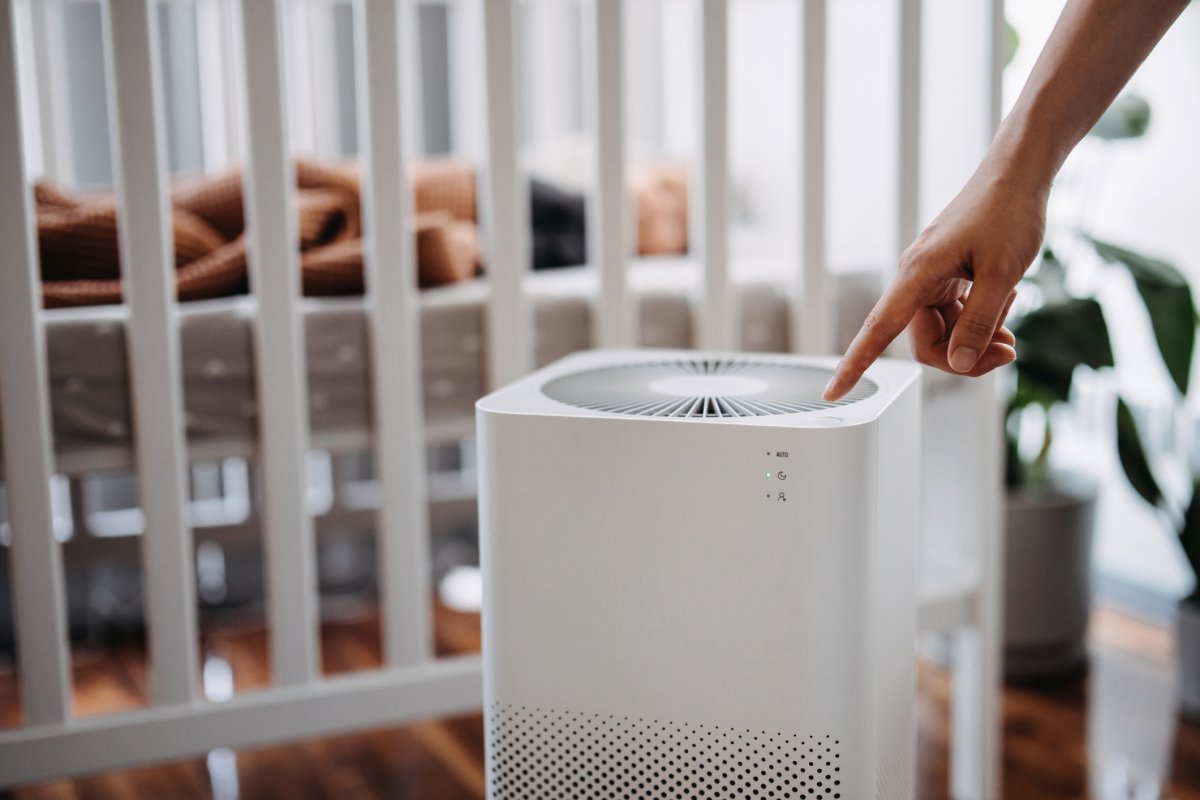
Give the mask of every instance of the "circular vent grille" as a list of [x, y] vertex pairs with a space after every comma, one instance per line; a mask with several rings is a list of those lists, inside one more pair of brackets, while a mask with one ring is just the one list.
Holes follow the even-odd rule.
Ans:
[[877, 391], [877, 384], [864, 378], [842, 399], [831, 403], [821, 399], [821, 392], [833, 374], [831, 370], [775, 360], [747, 357], [726, 358], [690, 358], [627, 364], [578, 372], [549, 381], [541, 389], [551, 399], [585, 409], [634, 416], [681, 418], [712, 418], [765, 416], [819, 411], [850, 404], [871, 396]]

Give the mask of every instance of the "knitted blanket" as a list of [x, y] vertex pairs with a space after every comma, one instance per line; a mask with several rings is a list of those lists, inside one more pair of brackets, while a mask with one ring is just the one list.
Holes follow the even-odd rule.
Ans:
[[[77, 197], [42, 182], [34, 186], [44, 306], [53, 307], [120, 303], [122, 298], [115, 198], [111, 193]], [[233, 169], [224, 173], [179, 182], [170, 188], [170, 217], [178, 299], [184, 301], [244, 293], [249, 289], [241, 170]], [[294, 196], [298, 217], [297, 233], [302, 287], [306, 295], [360, 294], [363, 290], [363, 246], [357, 165], [336, 166], [300, 159], [296, 161], [297, 190]], [[462, 161], [424, 161], [413, 167], [418, 277], [420, 286], [435, 286], [473, 278], [480, 263], [475, 217], [476, 189], [473, 169]]]

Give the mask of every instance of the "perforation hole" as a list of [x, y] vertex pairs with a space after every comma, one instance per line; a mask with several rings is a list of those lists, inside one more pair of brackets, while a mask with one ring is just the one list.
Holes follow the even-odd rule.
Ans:
[[841, 798], [841, 778], [836, 777], [839, 741], [830, 736], [792, 734], [657, 720], [494, 704], [487, 710], [488, 775], [496, 800], [562, 800], [569, 798], [608, 800], [678, 798]]

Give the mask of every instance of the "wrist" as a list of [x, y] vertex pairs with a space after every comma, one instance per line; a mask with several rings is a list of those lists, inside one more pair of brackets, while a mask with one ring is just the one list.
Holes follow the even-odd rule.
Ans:
[[1016, 189], [1041, 195], [1047, 194], [1066, 156], [1046, 134], [1047, 128], [1033, 123], [1025, 109], [1016, 108], [1002, 123], [981, 165], [981, 170], [986, 170], [991, 180], [1011, 186]]

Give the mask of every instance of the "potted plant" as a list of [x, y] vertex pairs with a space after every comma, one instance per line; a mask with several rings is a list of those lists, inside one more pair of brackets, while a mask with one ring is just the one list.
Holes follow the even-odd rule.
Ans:
[[1180, 543], [1194, 575], [1198, 576], [1197, 584], [1190, 595], [1179, 602], [1177, 621], [1177, 650], [1179, 654], [1179, 686], [1181, 710], [1185, 715], [1200, 720], [1200, 479], [1193, 479], [1192, 496], [1180, 527]]
[[[1096, 499], [1096, 484], [1086, 476], [1051, 471], [1050, 463], [1055, 417], [1070, 399], [1078, 369], [1104, 370], [1115, 365], [1104, 310], [1094, 297], [1077, 297], [1067, 290], [1066, 269], [1052, 251], [1048, 250], [1026, 284], [1037, 303], [1012, 323], [1017, 342], [1016, 380], [1006, 409], [1008, 507], [1006, 548], [1007, 560], [1005, 673], [1016, 678], [1046, 677], [1069, 672], [1086, 663], [1085, 639], [1090, 601], [1090, 567]], [[1151, 321], [1158, 354], [1175, 388], [1173, 405], [1181, 403], [1188, 389], [1197, 318], [1190, 289], [1178, 270], [1165, 263], [1083, 235], [1080, 239], [1109, 268], [1122, 268], [1129, 273]], [[1200, 565], [1200, 500], [1184, 507], [1165, 495], [1152, 470], [1129, 404], [1118, 395], [1115, 404], [1115, 440], [1120, 462], [1133, 488], [1176, 526], [1193, 569]], [[1195, 670], [1200, 674], [1200, 597], [1181, 604], [1180, 631], [1195, 637]], [[1040, 430], [1036, 447], [1028, 448], [1030, 423]], [[1194, 684], [1200, 695], [1200, 678]]]
[[[1086, 661], [1085, 637], [1090, 603], [1090, 570], [1097, 492], [1095, 480], [1086, 475], [1051, 471], [1050, 460], [1054, 438], [1054, 419], [1061, 405], [1069, 402], [1076, 368], [1103, 369], [1114, 365], [1104, 314], [1096, 299], [1073, 297], [1066, 292], [1063, 264], [1048, 249], [1029, 280], [1037, 291], [1022, 291], [1023, 296], [1035, 295], [1040, 303], [1017, 318], [1011, 327], [1017, 338], [1016, 380], [1006, 408], [1006, 482], [1008, 489], [1006, 522], [1005, 673], [1011, 678], [1037, 678], [1070, 673]], [[1022, 433], [1033, 427], [1041, 434], [1032, 452], [1022, 446]]]
[[1175, 503], [1154, 475], [1144, 451], [1134, 418], [1127, 410], [1118, 419], [1118, 435], [1126, 440], [1120, 456], [1125, 473], [1139, 495], [1152, 505], [1178, 533], [1182, 552], [1197, 580], [1190, 594], [1179, 601], [1177, 610], [1176, 641], [1179, 663], [1179, 697], [1181, 713], [1185, 716], [1200, 721], [1200, 474], [1192, 473], [1187, 501], [1183, 504]]
[[[1179, 601], [1177, 619], [1177, 646], [1180, 667], [1179, 684], [1181, 711], [1187, 716], [1200, 719], [1200, 474], [1195, 463], [1188, 463], [1189, 455], [1178, 448], [1165, 448], [1153, 459], [1148, 457], [1135, 417], [1124, 400], [1118, 398], [1116, 420], [1116, 441], [1123, 472], [1134, 489], [1178, 535], [1181, 550], [1197, 581], [1190, 594]], [[1129, 270], [1150, 315], [1156, 343], [1176, 391], [1173, 404], [1177, 413], [1184, 410], [1196, 341], [1198, 317], [1191, 290], [1180, 272], [1171, 265], [1110, 244], [1092, 240], [1095, 249], [1106, 262], [1123, 265]], [[1159, 480], [1151, 463], [1163, 464], [1172, 457], [1181, 462], [1173, 465], [1175, 473], [1191, 474], [1183, 496], [1169, 490], [1167, 482]]]
[[[1076, 369], [1106, 370], [1115, 364], [1103, 310], [1095, 297], [1074, 295], [1068, 290], [1064, 263], [1047, 247], [1037, 268], [1028, 277], [1021, 292], [1026, 310], [1012, 324], [1017, 341], [1016, 378], [1006, 412], [1008, 504], [1007, 508], [1006, 673], [1011, 677], [1044, 677], [1070, 672], [1086, 663], [1085, 637], [1090, 603], [1090, 569], [1097, 491], [1095, 481], [1085, 474], [1050, 472], [1050, 458], [1054, 437], [1054, 421], [1070, 398]], [[1109, 142], [1141, 138], [1149, 127], [1151, 109], [1144, 99], [1132, 94], [1117, 98], [1089, 135], [1095, 140]], [[1078, 208], [1067, 210], [1076, 222], [1069, 230], [1052, 231], [1052, 238], [1071, 254], [1090, 249], [1091, 240], [1078, 232], [1087, 226], [1084, 217], [1103, 180], [1103, 167], [1094, 163], [1082, 174], [1085, 183], [1077, 193]], [[1148, 308], [1158, 301], [1139, 291]], [[1147, 272], [1140, 261], [1129, 271]], [[1118, 414], [1129, 410], [1119, 405]]]

